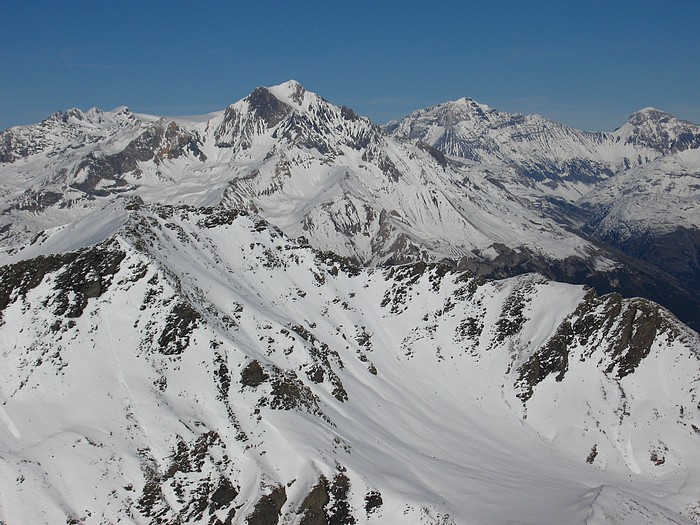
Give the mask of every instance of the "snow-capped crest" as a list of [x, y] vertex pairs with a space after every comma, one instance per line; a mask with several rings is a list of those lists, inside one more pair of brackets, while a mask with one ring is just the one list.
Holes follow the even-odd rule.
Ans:
[[678, 120], [670, 114], [654, 107], [644, 107], [631, 115], [627, 121], [635, 125], [650, 119], [660, 121]]
[[[303, 107], [307, 92], [303, 86], [297, 80], [290, 80], [278, 85], [265, 88], [279, 99], [285, 102], [290, 103], [299, 107]], [[318, 95], [310, 92], [311, 98], [318, 97]]]
[[627, 123], [613, 133], [618, 136], [626, 143], [642, 148], [647, 148], [661, 154], [666, 154], [683, 150], [700, 148], [700, 126], [677, 118], [665, 112], [652, 107], [648, 107], [632, 114], [629, 118]]

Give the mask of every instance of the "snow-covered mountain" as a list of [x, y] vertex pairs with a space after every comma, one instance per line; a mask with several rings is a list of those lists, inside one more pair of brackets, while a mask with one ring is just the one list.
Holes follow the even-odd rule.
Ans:
[[421, 263], [385, 268], [359, 268], [333, 254], [318, 252], [291, 239], [256, 215], [223, 206], [208, 208], [144, 205], [134, 198], [119, 197], [103, 209], [45, 233], [31, 245], [10, 255], [0, 269], [0, 327], [2, 384], [0, 414], [0, 520], [4, 523], [220, 523], [603, 524], [691, 524], [700, 516], [700, 418], [697, 407], [699, 337], [662, 308], [642, 299], [624, 299], [530, 274], [494, 282], [441, 265]]
[[572, 203], [598, 185], [624, 170], [641, 165], [666, 155], [700, 148], [700, 126], [681, 120], [653, 108], [646, 108], [632, 115], [624, 125], [613, 132], [583, 132], [536, 115], [525, 115], [500, 112], [467, 97], [416, 111], [386, 128], [393, 136], [425, 142], [445, 154], [492, 166], [508, 166], [522, 176], [511, 182], [533, 187], [544, 194], [564, 199]]
[[645, 299], [602, 293], [612, 289], [662, 300], [690, 326], [700, 319], [700, 287], [696, 287], [700, 134], [695, 126], [653, 109], [642, 110], [614, 133], [583, 133], [539, 117], [504, 114], [465, 98], [421, 111], [386, 129], [291, 82], [257, 90], [224, 110], [198, 120], [137, 115], [126, 109], [59, 112], [38, 125], [6, 129], [0, 140], [0, 525], [45, 523], [230, 524], [678, 524], [700, 523], [700, 418], [698, 396], [700, 338], [669, 311]]
[[[700, 318], [700, 301], [678, 277], [625, 259], [576, 231], [587, 216], [572, 201], [611, 177], [616, 166], [624, 166], [634, 154], [645, 159], [660, 155], [651, 143], [652, 130], [636, 133], [638, 127], [619, 134], [621, 146], [604, 134], [582, 133], [540, 118], [504, 114], [466, 99], [428, 110], [404, 120], [391, 135], [346, 108], [335, 106], [292, 81], [269, 88], [258, 88], [246, 98], [200, 121], [167, 119], [133, 114], [124, 107], [111, 112], [72, 110], [54, 115], [37, 126], [11, 128], [0, 135], [0, 236], [8, 254], [49, 228], [67, 224], [111, 202], [118, 195], [134, 195], [147, 203], [205, 205], [224, 204], [258, 214], [293, 238], [303, 237], [313, 246], [370, 265], [440, 260], [496, 278], [535, 270], [551, 278], [649, 297], [665, 303], [687, 322]], [[684, 132], [674, 128], [664, 140], [677, 140]], [[451, 141], [441, 140], [438, 131], [450, 128]], [[436, 147], [453, 147], [445, 154]], [[442, 124], [428, 124], [437, 117]]]
[[[83, 115], [76, 110], [53, 117], [38, 127], [11, 129], [4, 133], [2, 142], [9, 145], [2, 168], [5, 244], [27, 239], [51, 225], [56, 226], [103, 204], [117, 194], [132, 193], [149, 202], [209, 205], [225, 201], [237, 207], [253, 210], [294, 237], [304, 235], [314, 246], [369, 264], [416, 259], [458, 259], [465, 256], [492, 259], [499, 253], [498, 245], [540, 253], [544, 259], [585, 258], [600, 266], [613, 264], [589, 242], [555, 224], [541, 224], [540, 215], [513, 197], [487, 170], [479, 166], [448, 165], [435, 149], [394, 140], [368, 120], [329, 103], [292, 81], [272, 88], [257, 88], [252, 94], [204, 122], [197, 123], [138, 118], [123, 108], [108, 116], [95, 110]], [[15, 147], [32, 141], [47, 145], [41, 148]]]
[[547, 194], [570, 201], [587, 192], [598, 183], [613, 175], [601, 151], [608, 146], [605, 134], [582, 132], [549, 120], [537, 115], [524, 115], [501, 112], [467, 97], [413, 112], [403, 119], [387, 128], [396, 137], [422, 141], [450, 156], [463, 158], [487, 166], [505, 166], [515, 170], [520, 177], [509, 176], [512, 181], [523, 186], [523, 190], [534, 188]]
[[652, 144], [652, 137], [656, 137], [655, 148], [664, 155], [626, 170], [597, 187], [577, 201], [576, 205], [586, 211], [587, 219], [583, 231], [642, 260], [653, 263], [681, 280], [686, 288], [700, 294], [700, 127], [678, 121], [665, 114], [652, 109], [633, 116], [629, 121], [635, 125], [622, 128], [617, 132], [630, 135], [628, 139], [637, 143]]
[[700, 300], [700, 135], [700, 126], [679, 119], [653, 108], [646, 108], [632, 115], [624, 125], [610, 134], [581, 132], [536, 115], [522, 115], [500, 112], [466, 98], [417, 111], [386, 128], [394, 137], [424, 142], [451, 157], [487, 167], [510, 192], [551, 219], [574, 228], [622, 251], [627, 255], [654, 266], [650, 273], [668, 272], [694, 303]]

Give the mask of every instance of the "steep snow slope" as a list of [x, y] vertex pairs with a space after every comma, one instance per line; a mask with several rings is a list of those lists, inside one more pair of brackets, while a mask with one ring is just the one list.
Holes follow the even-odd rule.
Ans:
[[584, 231], [629, 254], [656, 265], [682, 280], [690, 290], [700, 294], [700, 149], [687, 149], [630, 169], [596, 188], [576, 203], [591, 215], [583, 227]]
[[[689, 523], [698, 516], [700, 418], [697, 411], [698, 338], [664, 310], [644, 300], [624, 300], [615, 295], [599, 297], [581, 287], [554, 283], [531, 274], [492, 283], [442, 266], [419, 264], [383, 269], [357, 269], [340, 258], [301, 246], [255, 216], [226, 209], [142, 206], [133, 201], [125, 206], [113, 205], [89, 221], [94, 227], [50, 232], [0, 266], [1, 417], [0, 434], [0, 520], [6, 523], [341, 523], [529, 523], [536, 524]], [[61, 247], [80, 246], [82, 251], [61, 253]]]

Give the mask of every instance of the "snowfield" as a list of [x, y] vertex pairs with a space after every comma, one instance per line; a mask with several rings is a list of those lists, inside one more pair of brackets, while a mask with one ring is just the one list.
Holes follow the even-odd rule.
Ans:
[[[663, 310], [645, 301], [596, 296], [582, 287], [555, 283], [532, 274], [493, 282], [441, 266], [419, 264], [383, 269], [358, 269], [341, 259], [300, 246], [257, 217], [229, 210], [127, 205], [104, 209], [101, 222], [73, 237], [63, 229], [48, 233], [26, 260], [20, 251], [2, 270], [2, 423], [0, 427], [0, 519], [5, 523], [278, 523], [318, 523], [599, 524], [691, 523], [699, 507], [698, 337]], [[59, 249], [84, 244], [76, 253]]]

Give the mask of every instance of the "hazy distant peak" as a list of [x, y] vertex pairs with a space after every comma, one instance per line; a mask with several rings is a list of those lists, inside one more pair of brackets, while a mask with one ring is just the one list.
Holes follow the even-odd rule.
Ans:
[[481, 103], [470, 97], [463, 97], [450, 103], [456, 105], [461, 105], [473, 109], [477, 109], [485, 111], [494, 111], [491, 107], [486, 104]]
[[670, 120], [679, 120], [668, 113], [653, 107], [646, 107], [630, 115], [628, 122], [635, 125], [651, 120], [663, 122]]

